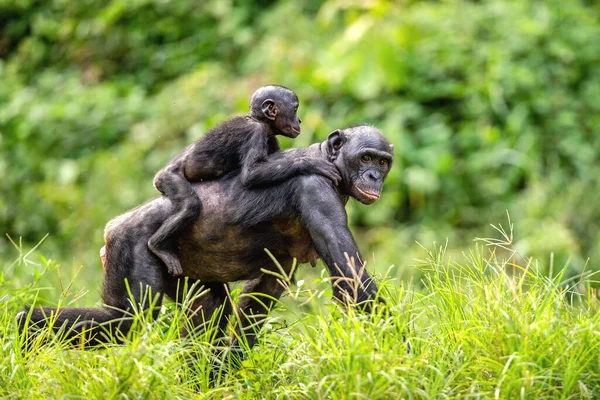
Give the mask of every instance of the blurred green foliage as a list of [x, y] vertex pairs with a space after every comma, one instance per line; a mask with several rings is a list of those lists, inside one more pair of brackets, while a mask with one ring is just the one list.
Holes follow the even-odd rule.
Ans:
[[[539, 256], [545, 264], [553, 251], [555, 262], [569, 262], [574, 273], [581, 270], [591, 255], [591, 268], [599, 270], [600, 242], [600, 4], [585, 0], [389, 1], [315, 0], [303, 2], [164, 0], [0, 0], [0, 187], [0, 228], [32, 244], [49, 232], [43, 253], [58, 254], [66, 263], [98, 265], [97, 251], [102, 244], [102, 226], [110, 219], [156, 194], [151, 182], [155, 172], [181, 148], [230, 115], [246, 112], [249, 95], [261, 84], [277, 83], [289, 86], [300, 95], [304, 132], [296, 141], [284, 141], [285, 146], [303, 146], [324, 138], [331, 130], [361, 121], [379, 126], [396, 146], [396, 162], [380, 201], [372, 207], [350, 205], [351, 221], [368, 258], [373, 251], [378, 265], [407, 264], [420, 252], [414, 242], [451, 239], [456, 248], [472, 237], [491, 234], [487, 224], [503, 220], [507, 209], [516, 223], [516, 245], [524, 256]], [[0, 241], [0, 254], [10, 258], [9, 241]]]

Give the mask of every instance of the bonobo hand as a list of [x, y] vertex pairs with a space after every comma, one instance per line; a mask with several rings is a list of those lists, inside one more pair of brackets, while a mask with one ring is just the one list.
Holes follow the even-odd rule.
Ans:
[[369, 278], [360, 281], [356, 278], [336, 277], [332, 279], [334, 299], [346, 307], [352, 307], [364, 312], [371, 313], [374, 305], [379, 304], [385, 307], [385, 301], [382, 297], [378, 295], [378, 290], [376, 284]]
[[337, 168], [334, 164], [327, 160], [319, 158], [306, 158], [302, 160], [307, 166], [306, 171], [310, 174], [316, 174], [321, 175], [329, 179], [337, 186], [340, 182], [342, 178]]

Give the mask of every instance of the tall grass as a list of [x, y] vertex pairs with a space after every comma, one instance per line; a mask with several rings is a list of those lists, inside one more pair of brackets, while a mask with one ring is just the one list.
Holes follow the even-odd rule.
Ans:
[[22, 350], [14, 318], [24, 304], [33, 300], [38, 289], [37, 282], [20, 288], [10, 278], [11, 272], [0, 273], [0, 344], [3, 355], [0, 360], [0, 398], [52, 398], [65, 396], [79, 398], [330, 398], [598, 398], [600, 394], [600, 310], [594, 274], [565, 278], [565, 268], [555, 270], [551, 276], [542, 275], [536, 261], [524, 259], [511, 248], [511, 232], [498, 227], [504, 236], [501, 240], [482, 239], [459, 262], [447, 259], [444, 245], [424, 250], [426, 257], [419, 265], [425, 274], [422, 282], [399, 282], [384, 277], [381, 290], [388, 301], [389, 314], [379, 310], [371, 315], [365, 315], [324, 302], [331, 294], [325, 273], [311, 282], [286, 282], [286, 294], [268, 320], [259, 341], [239, 368], [220, 376], [212, 385], [208, 380], [215, 352], [211, 345], [211, 331], [187, 338], [180, 337], [179, 330], [186, 322], [184, 314], [171, 304], [163, 307], [157, 319], [153, 320], [143, 313], [134, 314], [136, 327], [123, 346], [110, 345], [105, 348], [85, 351], [56, 341]]

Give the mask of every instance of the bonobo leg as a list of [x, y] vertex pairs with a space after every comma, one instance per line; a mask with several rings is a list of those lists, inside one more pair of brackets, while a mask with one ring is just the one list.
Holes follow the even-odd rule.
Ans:
[[219, 313], [215, 317], [215, 321], [217, 330], [215, 339], [222, 339], [225, 335], [229, 317], [232, 311], [232, 307], [227, 295], [228, 291], [228, 286], [224, 283], [209, 283], [191, 280], [190, 278], [187, 283], [183, 279], [171, 280], [167, 286], [167, 295], [180, 305], [186, 305], [185, 311], [189, 319], [191, 326], [182, 328], [182, 336], [186, 336], [193, 331], [204, 329], [209, 325], [215, 313]]
[[[120, 341], [126, 336], [132, 325], [131, 313], [136, 309], [145, 309], [154, 305], [153, 315], [157, 315], [162, 299], [165, 272], [163, 267], [149, 252], [145, 246], [143, 254], [132, 261], [133, 255], [128, 250], [130, 243], [125, 240], [107, 248], [107, 263], [102, 295], [102, 300], [105, 306], [100, 308], [66, 308], [36, 307], [19, 313], [17, 317], [20, 333], [27, 329], [27, 334], [34, 334], [37, 329], [47, 326], [53, 321], [52, 327], [55, 332], [60, 331], [63, 339], [71, 339], [78, 344], [80, 339], [87, 346], [92, 346], [113, 341]], [[134, 266], [128, 268], [128, 264]]]
[[[209, 378], [211, 382], [215, 382], [221, 374], [225, 372], [228, 366], [227, 353], [220, 345], [225, 345], [220, 343], [226, 338], [227, 327], [232, 310], [232, 306], [228, 294], [228, 285], [224, 283], [207, 283], [188, 279], [187, 284], [183, 278], [170, 281], [167, 290], [167, 295], [180, 305], [185, 307], [189, 325], [183, 327], [181, 333], [182, 337], [201, 331], [207, 328], [216, 328], [212, 342], [218, 345], [213, 351], [212, 367]], [[196, 355], [193, 355], [187, 362], [193, 362]]]
[[174, 276], [182, 275], [183, 271], [177, 253], [176, 243], [179, 236], [199, 215], [201, 208], [201, 202], [191, 185], [184, 176], [182, 167], [178, 165], [174, 166], [169, 165], [158, 173], [154, 181], [155, 187], [173, 203], [174, 209], [173, 213], [152, 236], [148, 241], [148, 245], [152, 252], [160, 258], [165, 264], [169, 273]]
[[262, 326], [269, 312], [277, 299], [279, 299], [284, 290], [284, 288], [276, 276], [264, 274], [260, 278], [246, 282], [238, 304], [238, 313], [239, 317], [238, 326], [236, 330], [236, 335], [233, 339], [233, 348], [239, 348], [239, 340], [245, 338], [248, 347], [252, 347], [255, 343], [258, 332]]

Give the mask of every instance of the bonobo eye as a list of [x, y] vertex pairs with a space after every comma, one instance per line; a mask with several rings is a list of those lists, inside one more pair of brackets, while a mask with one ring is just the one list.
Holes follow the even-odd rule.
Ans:
[[370, 162], [372, 159], [370, 155], [366, 154], [362, 156], [361, 159], [364, 162]]
[[389, 165], [389, 161], [386, 159], [380, 159], [379, 164], [383, 167], [387, 167]]

